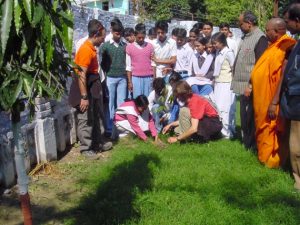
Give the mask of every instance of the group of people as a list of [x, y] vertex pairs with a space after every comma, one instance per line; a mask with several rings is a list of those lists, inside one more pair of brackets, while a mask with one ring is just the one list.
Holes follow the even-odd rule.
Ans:
[[257, 26], [257, 17], [250, 11], [243, 12], [239, 18], [239, 26], [244, 35], [241, 39], [233, 38], [228, 24], [224, 23], [219, 26], [220, 31], [212, 35], [214, 25], [209, 22], [195, 24], [188, 34], [184, 28], [179, 27], [172, 30], [170, 38], [168, 35], [168, 23], [164, 21], [157, 21], [154, 27], [148, 30], [148, 37], [145, 25], [139, 22], [134, 28], [124, 28], [120, 20], [114, 18], [111, 22], [111, 30], [108, 36], [100, 21], [93, 19], [88, 24], [88, 36], [79, 41], [75, 57], [76, 67], [70, 91], [70, 104], [77, 109], [78, 127], [78, 135], [81, 145], [81, 153], [89, 157], [96, 157], [96, 151], [112, 149], [112, 142], [104, 142], [104, 133], [114, 140], [130, 133], [147, 142], [149, 132], [156, 143], [160, 142], [158, 134], [172, 132], [167, 142], [172, 143], [189, 139], [204, 142], [221, 137], [228, 139], [234, 138], [236, 132], [235, 125], [236, 95], [240, 100], [240, 109], [242, 141], [246, 148], [257, 149], [259, 161], [272, 168], [284, 165], [289, 148], [296, 188], [300, 190], [300, 145], [298, 136], [300, 115], [299, 96], [300, 90], [298, 68], [298, 57], [299, 47], [295, 40], [286, 34], [287, 29], [293, 34], [300, 33], [300, 4], [292, 4], [286, 12], [284, 18], [272, 18], [266, 25], [264, 34]]

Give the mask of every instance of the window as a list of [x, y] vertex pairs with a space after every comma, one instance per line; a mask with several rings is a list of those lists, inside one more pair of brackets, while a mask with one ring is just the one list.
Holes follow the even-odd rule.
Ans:
[[109, 11], [109, 2], [103, 2], [102, 5], [102, 10], [107, 11]]

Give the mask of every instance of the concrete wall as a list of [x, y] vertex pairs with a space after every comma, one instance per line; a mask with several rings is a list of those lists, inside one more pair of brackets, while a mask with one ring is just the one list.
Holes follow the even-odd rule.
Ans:
[[[25, 165], [28, 173], [32, 167], [39, 162], [57, 160], [58, 151], [65, 151], [67, 145], [73, 144], [77, 141], [76, 136], [76, 121], [75, 110], [68, 106], [66, 96], [60, 102], [52, 101], [47, 101], [44, 99], [36, 99], [36, 112], [33, 120], [30, 119], [28, 110], [22, 113], [21, 128], [21, 135], [24, 143], [25, 157]], [[0, 112], [0, 186], [5, 187], [10, 187], [16, 183], [16, 172], [14, 158], [14, 152], [13, 135], [11, 129], [11, 122], [8, 113]]]
[[[94, 8], [81, 7], [74, 5], [73, 4], [72, 9], [72, 10], [74, 14], [74, 34], [73, 39], [74, 39], [73, 43], [76, 43], [80, 38], [84, 37], [88, 34], [87, 29], [88, 21], [92, 19], [98, 19], [103, 25], [106, 29], [108, 35], [110, 28], [110, 21], [116, 16], [118, 17], [123, 24], [124, 27], [130, 27], [134, 28], [135, 25], [140, 22], [139, 18], [137, 16], [129, 15], [125, 15], [104, 11]], [[154, 21], [145, 21], [146, 28], [149, 29], [154, 26]]]

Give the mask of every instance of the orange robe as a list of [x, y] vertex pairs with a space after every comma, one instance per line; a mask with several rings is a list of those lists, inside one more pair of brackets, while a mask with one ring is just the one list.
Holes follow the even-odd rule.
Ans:
[[[251, 79], [253, 90], [253, 99], [254, 113], [256, 132], [256, 139], [258, 151], [258, 159], [267, 166], [271, 168], [279, 167], [280, 163], [279, 144], [279, 137], [281, 128], [279, 128], [279, 119], [275, 120], [270, 120], [268, 116], [268, 108], [276, 92], [277, 87], [280, 81], [283, 63], [285, 59], [287, 50], [291, 48], [296, 42], [295, 40], [286, 35], [284, 35], [269, 46], [257, 62], [254, 67], [251, 74]], [[279, 109], [277, 105], [277, 115], [279, 111]]]

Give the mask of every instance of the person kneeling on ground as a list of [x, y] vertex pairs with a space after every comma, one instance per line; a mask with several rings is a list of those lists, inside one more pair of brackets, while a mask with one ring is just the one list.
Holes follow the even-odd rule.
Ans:
[[198, 95], [192, 93], [192, 89], [191, 88], [186, 81], [179, 81], [176, 85], [174, 92], [174, 96], [176, 97], [179, 104], [181, 106], [178, 120], [164, 127], [163, 134], [167, 133], [172, 127], [176, 127], [174, 131], [178, 136], [168, 138], [168, 143], [176, 143], [174, 142], [185, 140], [195, 135], [202, 141], [208, 141], [219, 134], [222, 128], [222, 123], [220, 120], [218, 113], [216, 109], [211, 102], [207, 99]]
[[121, 135], [125, 135], [131, 133], [137, 136], [144, 141], [148, 139], [144, 131], [150, 131], [150, 132], [156, 143], [160, 142], [155, 126], [153, 118], [150, 113], [148, 108], [149, 104], [147, 97], [144, 95], [138, 95], [134, 100], [125, 102], [118, 107], [116, 111], [114, 120], [115, 126], [117, 133]]
[[153, 85], [152, 85], [154, 90], [150, 93], [148, 97], [149, 105], [149, 109], [151, 112], [153, 116], [155, 122], [155, 126], [158, 132], [162, 131], [163, 126], [167, 124], [170, 117], [170, 112], [172, 105], [173, 101], [172, 96], [172, 88], [170, 85], [166, 85], [166, 84], [163, 78], [155, 78], [153, 81]]

